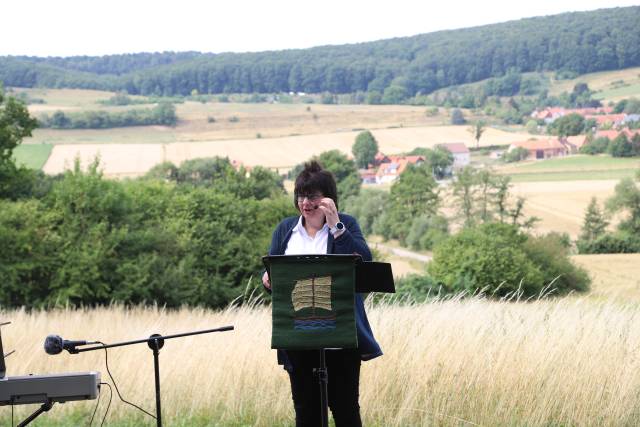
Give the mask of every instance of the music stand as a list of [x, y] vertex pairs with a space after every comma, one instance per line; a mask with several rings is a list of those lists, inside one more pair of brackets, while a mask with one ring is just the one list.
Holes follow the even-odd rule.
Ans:
[[[319, 366], [316, 370], [320, 389], [321, 409], [321, 422], [323, 427], [328, 426], [328, 375], [325, 349], [330, 348], [357, 348], [357, 338], [354, 309], [355, 301], [355, 292], [363, 293], [370, 292], [395, 292], [392, 272], [390, 264], [385, 263], [363, 262], [359, 255], [326, 254], [328, 255], [279, 255], [262, 257], [272, 284], [272, 295], [273, 325], [272, 348], [287, 350], [314, 349], [319, 351]], [[349, 321], [343, 323], [343, 328], [353, 328], [353, 341], [327, 338], [329, 333], [312, 335], [313, 328], [309, 326], [310, 333], [305, 338], [308, 342], [304, 345], [298, 340], [292, 340], [288, 343], [277, 329], [282, 329], [284, 325], [292, 320], [296, 325], [296, 318], [293, 314], [302, 304], [296, 300], [296, 293], [306, 292], [308, 304], [310, 294], [311, 302], [314, 309], [316, 300], [329, 294], [330, 304], [323, 300], [321, 305], [325, 309], [332, 310], [335, 299], [333, 291], [334, 283], [333, 273], [344, 276], [341, 286], [350, 292], [351, 315]], [[310, 271], [305, 272], [295, 264], [308, 264]], [[278, 271], [272, 277], [272, 268], [288, 270], [286, 272]], [[322, 289], [321, 285], [326, 286], [328, 276], [330, 292]], [[348, 300], [348, 296], [341, 292], [335, 294]], [[349, 272], [339, 266], [349, 265]], [[344, 283], [350, 274], [351, 283]], [[279, 286], [283, 286], [286, 292], [280, 292]], [[340, 327], [339, 323], [334, 321], [334, 328]], [[294, 310], [282, 308], [287, 304]], [[340, 321], [340, 312], [334, 315]], [[324, 323], [320, 323], [316, 329], [320, 328]], [[310, 291], [303, 286], [309, 287], [310, 280]], [[292, 279], [295, 283], [292, 290]], [[323, 317], [329, 319], [329, 314]], [[333, 264], [338, 267], [332, 269]], [[343, 316], [349, 314], [343, 312]], [[291, 296], [287, 299], [289, 292]]]

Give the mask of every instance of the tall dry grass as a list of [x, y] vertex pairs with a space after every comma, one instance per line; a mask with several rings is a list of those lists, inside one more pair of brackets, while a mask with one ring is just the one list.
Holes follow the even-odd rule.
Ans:
[[[370, 320], [386, 355], [363, 365], [361, 385], [361, 405], [365, 425], [393, 426], [470, 425], [638, 425], [640, 421], [640, 308], [636, 305], [568, 298], [525, 303], [499, 302], [475, 298], [464, 300], [444, 300], [416, 305], [381, 304], [369, 308]], [[234, 324], [236, 331], [168, 341], [160, 353], [163, 413], [167, 425], [293, 425], [293, 414], [286, 373], [275, 364], [275, 352], [270, 349], [270, 309], [263, 307], [237, 307], [218, 312], [198, 309], [169, 310], [113, 307], [89, 310], [59, 310], [46, 312], [2, 311], [0, 317], [14, 322], [2, 331], [6, 350], [16, 348], [18, 353], [8, 358], [9, 375], [92, 370], [102, 371], [103, 380], [108, 381], [103, 352], [47, 356], [41, 348], [45, 336], [53, 331], [69, 339], [98, 339], [108, 342], [141, 338], [157, 332], [167, 334]], [[109, 350], [110, 368], [124, 397], [154, 412], [152, 352], [144, 345]], [[54, 425], [87, 425], [95, 401], [58, 405], [45, 417]], [[153, 420], [145, 418], [114, 398], [107, 425], [154, 425]], [[7, 426], [10, 408], [0, 408], [0, 422]], [[103, 387], [100, 414], [104, 409], [109, 391]], [[20, 407], [20, 415], [35, 409]]]

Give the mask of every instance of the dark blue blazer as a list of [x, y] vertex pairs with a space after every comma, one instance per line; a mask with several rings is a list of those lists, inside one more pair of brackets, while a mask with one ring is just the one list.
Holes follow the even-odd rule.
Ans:
[[[327, 244], [327, 254], [359, 254], [366, 261], [372, 261], [372, 256], [355, 217], [339, 212], [339, 219], [345, 226], [345, 232], [336, 239], [329, 232]], [[362, 294], [355, 293], [355, 313], [358, 343], [358, 349], [362, 360], [369, 360], [382, 355], [381, 348], [374, 338], [364, 307]], [[269, 255], [284, 255], [289, 240], [295, 227], [299, 220], [299, 216], [285, 218], [277, 227], [273, 234]], [[278, 351], [278, 362], [288, 368], [288, 359], [283, 351]]]

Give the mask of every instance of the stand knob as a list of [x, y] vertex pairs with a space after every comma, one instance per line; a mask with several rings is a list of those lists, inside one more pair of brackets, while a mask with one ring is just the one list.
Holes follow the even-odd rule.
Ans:
[[147, 343], [149, 348], [153, 350], [157, 350], [161, 349], [164, 345], [164, 339], [162, 338], [158, 339], [155, 337], [161, 337], [161, 335], [159, 334], [153, 334], [149, 337], [149, 341]]

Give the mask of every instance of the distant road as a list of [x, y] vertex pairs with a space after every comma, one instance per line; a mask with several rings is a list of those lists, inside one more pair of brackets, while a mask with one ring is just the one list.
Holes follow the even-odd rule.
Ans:
[[418, 261], [427, 263], [431, 261], [432, 257], [430, 256], [411, 251], [407, 249], [393, 247], [380, 243], [373, 243], [372, 246], [386, 251], [398, 256], [406, 258], [410, 258]]

